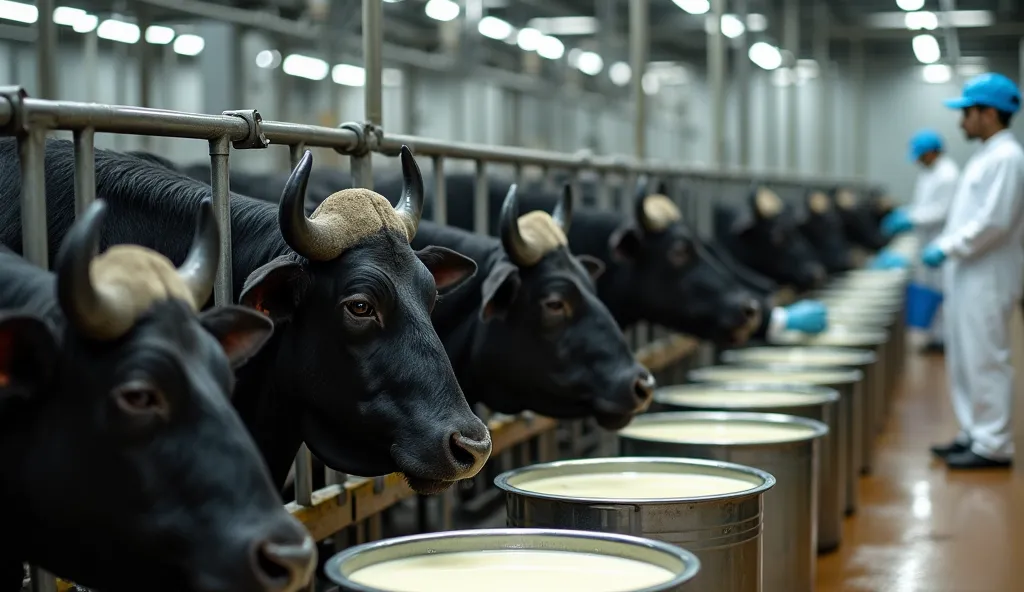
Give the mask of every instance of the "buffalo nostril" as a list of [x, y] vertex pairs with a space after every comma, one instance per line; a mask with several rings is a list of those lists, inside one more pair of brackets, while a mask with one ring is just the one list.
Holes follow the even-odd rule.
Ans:
[[654, 391], [656, 386], [656, 382], [652, 374], [644, 370], [635, 381], [633, 388], [634, 394], [637, 400], [639, 410], [646, 409], [653, 397]]
[[277, 543], [269, 541], [263, 541], [256, 544], [253, 555], [254, 569], [266, 592], [295, 592], [308, 585], [313, 575], [317, 560], [317, 551], [313, 539], [307, 534], [300, 543]]
[[742, 312], [747, 319], [751, 319], [755, 317], [760, 311], [760, 305], [758, 301], [753, 299], [747, 301], [743, 306]]
[[467, 437], [459, 432], [454, 432], [449, 439], [449, 446], [453, 458], [458, 465], [465, 469], [471, 469], [487, 459], [491, 450], [491, 442], [489, 436], [481, 440]]

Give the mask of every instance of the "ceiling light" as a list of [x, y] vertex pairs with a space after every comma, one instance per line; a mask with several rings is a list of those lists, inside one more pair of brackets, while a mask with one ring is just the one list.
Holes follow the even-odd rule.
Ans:
[[87, 33], [95, 29], [98, 24], [98, 17], [90, 14], [83, 10], [75, 8], [61, 6], [54, 9], [53, 14], [53, 22], [59, 25], [69, 26], [79, 33]]
[[365, 85], [365, 71], [362, 67], [346, 64], [339, 64], [334, 66], [331, 72], [332, 80], [338, 84], [347, 86], [360, 87]]
[[941, 56], [939, 45], [935, 37], [929, 34], [922, 34], [914, 37], [912, 41], [912, 46], [914, 54], [919, 61], [926, 64], [930, 64], [938, 61]]
[[952, 76], [952, 72], [950, 66], [943, 64], [930, 64], [922, 67], [922, 77], [925, 83], [938, 84], [949, 82]]
[[796, 75], [799, 80], [804, 81], [819, 77], [820, 73], [820, 68], [818, 62], [813, 59], [798, 59], [796, 65]]
[[729, 38], [737, 38], [745, 32], [745, 26], [741, 20], [734, 14], [726, 14], [722, 16], [721, 23], [721, 28], [722, 34]]
[[795, 72], [789, 68], [777, 68], [772, 72], [771, 79], [772, 84], [777, 87], [786, 87], [798, 83], [798, 78]]
[[255, 60], [258, 68], [269, 69], [276, 68], [281, 62], [281, 55], [279, 51], [275, 49], [271, 50], [263, 50], [258, 53]]
[[486, 16], [479, 21], [478, 26], [478, 32], [482, 35], [489, 38], [497, 40], [503, 40], [509, 37], [513, 31], [513, 27], [507, 22], [501, 19], [491, 16]]
[[905, 20], [906, 28], [910, 30], [935, 30], [938, 26], [938, 21], [937, 17], [934, 13], [926, 11], [921, 11], [917, 12], [908, 12], [905, 16]]
[[690, 14], [699, 15], [707, 13], [710, 9], [710, 4], [709, 0], [672, 0], [681, 9]]
[[171, 42], [174, 38], [175, 34], [174, 30], [168, 27], [154, 25], [147, 27], [145, 34], [145, 41], [151, 44], [165, 45]]
[[778, 68], [782, 65], [782, 56], [779, 49], [765, 42], [756, 42], [749, 47], [748, 56], [750, 60], [763, 69], [768, 70], [774, 70]]
[[552, 60], [560, 59], [564, 53], [564, 44], [556, 37], [544, 35], [541, 39], [536, 51], [541, 57]]
[[[941, 25], [956, 28], [974, 28], [991, 26], [996, 21], [993, 12], [985, 10], [956, 10], [952, 11], [942, 11], [941, 16]], [[882, 29], [907, 29], [907, 13], [896, 11], [891, 12], [883, 12], [869, 13], [862, 18], [860, 24], [869, 28]]]
[[603, 65], [603, 60], [599, 54], [589, 51], [582, 51], [579, 55], [576, 61], [576, 67], [583, 73], [593, 76], [601, 72]]
[[544, 36], [539, 30], [527, 27], [519, 30], [517, 37], [517, 43], [520, 48], [525, 51], [533, 51], [537, 50]]
[[747, 29], [752, 32], [762, 32], [767, 30], [768, 26], [767, 18], [764, 14], [752, 13], [747, 16], [746, 23]]
[[330, 69], [328, 63], [323, 60], [299, 54], [291, 54], [284, 59], [282, 63], [283, 71], [289, 75], [305, 78], [312, 80], [321, 80], [326, 77]]
[[29, 24], [35, 23], [38, 18], [38, 10], [36, 6], [7, 0], [0, 0], [0, 19], [4, 19]]
[[569, 35], [592, 35], [598, 32], [599, 26], [597, 18], [590, 16], [568, 16], [564, 17], [538, 18], [530, 19], [525, 26], [536, 29], [547, 35], [556, 35], [560, 36]]
[[429, 18], [440, 21], [450, 21], [456, 18], [460, 12], [460, 8], [458, 4], [449, 0], [429, 0], [426, 5], [425, 9], [425, 13]]
[[905, 11], [918, 11], [924, 6], [925, 0], [896, 0], [896, 3], [899, 8]]
[[631, 78], [631, 67], [625, 62], [620, 61], [611, 65], [608, 72], [610, 80], [617, 86], [626, 86], [629, 82]]
[[97, 30], [97, 34], [100, 38], [129, 44], [133, 44], [139, 41], [141, 35], [139, 27], [137, 25], [113, 19], [107, 19], [100, 24]]
[[202, 52], [205, 46], [205, 42], [203, 38], [197, 35], [191, 34], [182, 34], [175, 39], [173, 45], [173, 51], [179, 55], [194, 56]]

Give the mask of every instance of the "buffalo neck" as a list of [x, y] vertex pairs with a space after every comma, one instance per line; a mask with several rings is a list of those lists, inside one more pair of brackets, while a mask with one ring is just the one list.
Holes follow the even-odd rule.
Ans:
[[583, 209], [573, 213], [573, 222], [568, 235], [571, 252], [577, 255], [588, 255], [599, 259], [605, 264], [605, 271], [597, 278], [596, 285], [598, 297], [611, 313], [620, 327], [625, 328], [643, 319], [635, 312], [637, 307], [631, 305], [630, 293], [632, 288], [630, 268], [612, 255], [610, 243], [611, 237], [623, 225], [622, 217], [611, 213], [588, 209]]

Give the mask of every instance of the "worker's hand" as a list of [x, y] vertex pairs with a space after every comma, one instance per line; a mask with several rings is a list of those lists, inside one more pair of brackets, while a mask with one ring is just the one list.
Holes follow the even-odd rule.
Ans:
[[922, 253], [921, 258], [922, 263], [930, 267], [935, 268], [941, 266], [947, 257], [946, 253], [939, 247], [933, 244], [928, 244]]
[[874, 258], [869, 267], [872, 269], [900, 269], [905, 268], [910, 264], [906, 257], [898, 253], [888, 250], [883, 250]]
[[881, 223], [881, 232], [887, 236], [893, 236], [913, 229], [913, 224], [904, 208], [896, 208], [884, 217]]
[[823, 332], [828, 326], [827, 308], [823, 303], [813, 300], [802, 300], [783, 308], [786, 312], [786, 329], [813, 334]]

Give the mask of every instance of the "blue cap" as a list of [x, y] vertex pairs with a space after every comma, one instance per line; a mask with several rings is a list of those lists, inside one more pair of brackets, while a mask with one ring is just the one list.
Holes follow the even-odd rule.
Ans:
[[1002, 112], [1015, 113], [1020, 109], [1021, 101], [1021, 95], [1016, 85], [1005, 76], [995, 73], [984, 73], [967, 81], [964, 85], [961, 97], [945, 100], [944, 103], [948, 108], [961, 109], [974, 106], [992, 107]]
[[941, 136], [935, 131], [928, 129], [924, 129], [914, 134], [910, 140], [910, 147], [908, 156], [909, 160], [913, 162], [918, 160], [923, 155], [932, 151], [941, 151], [943, 148], [943, 141]]

